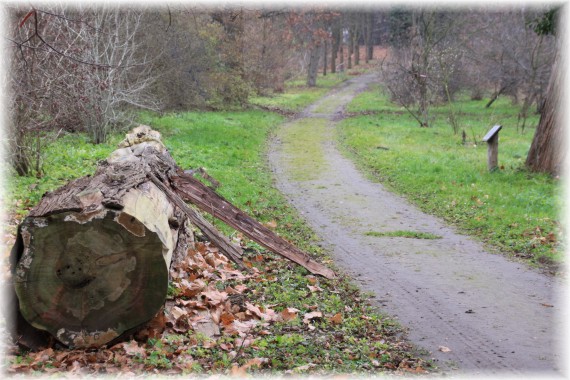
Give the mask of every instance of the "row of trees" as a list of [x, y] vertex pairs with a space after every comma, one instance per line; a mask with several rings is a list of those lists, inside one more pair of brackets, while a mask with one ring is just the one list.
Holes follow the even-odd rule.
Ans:
[[489, 96], [488, 108], [499, 95], [507, 95], [522, 106], [519, 116], [520, 129], [524, 131], [528, 114], [534, 110], [539, 111], [543, 103], [555, 52], [554, 36], [536, 33], [531, 26], [533, 21], [542, 16], [543, 10], [523, 9], [491, 13], [479, 11], [462, 12], [419, 9], [406, 14], [409, 27], [406, 41], [393, 46], [390, 58], [383, 67], [384, 78], [394, 100], [408, 109], [422, 127], [428, 127], [432, 120], [429, 110], [431, 105], [444, 102], [450, 105], [450, 118], [454, 131], [458, 131], [456, 112], [453, 108], [453, 101], [456, 94], [463, 91], [469, 91], [473, 99], [480, 99], [484, 94]]
[[363, 9], [287, 8], [249, 9], [242, 7], [193, 7], [181, 5], [148, 9], [137, 7], [47, 6], [40, 8], [7, 7], [9, 74], [10, 160], [19, 175], [41, 174], [41, 153], [47, 131], [87, 131], [95, 143], [104, 142], [110, 130], [130, 123], [136, 109], [173, 110], [243, 106], [252, 92], [266, 93], [283, 91], [285, 79], [305, 75], [309, 87], [317, 84], [318, 73], [338, 72], [372, 59], [374, 44], [388, 47], [390, 52], [382, 67], [383, 78], [395, 101], [406, 107], [422, 127], [431, 124], [430, 105], [444, 102], [449, 105], [452, 124], [458, 130], [452, 101], [458, 92], [468, 90], [475, 97], [490, 96], [489, 104], [500, 95], [508, 95], [521, 104], [521, 129], [525, 128], [526, 115], [543, 104], [555, 50], [554, 38], [551, 33], [538, 33], [532, 25], [545, 10], [524, 9], [496, 12], [467, 10], [457, 11], [429, 9]]

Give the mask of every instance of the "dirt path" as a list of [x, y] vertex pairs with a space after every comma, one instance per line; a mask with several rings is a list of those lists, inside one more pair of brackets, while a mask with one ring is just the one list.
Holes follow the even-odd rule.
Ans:
[[[358, 172], [352, 162], [342, 156], [336, 148], [334, 135], [335, 119], [354, 95], [375, 79], [370, 74], [353, 79], [306, 109], [299, 118], [285, 124], [277, 131], [269, 157], [278, 187], [306, 219], [321, 238], [325, 247], [330, 250], [337, 263], [359, 282], [363, 290], [373, 292], [382, 311], [396, 317], [409, 330], [408, 339], [429, 352], [428, 357], [436, 359], [436, 364], [447, 373], [482, 374], [517, 374], [552, 375], [561, 370], [562, 335], [563, 293], [562, 281], [545, 276], [522, 265], [485, 251], [482, 245], [470, 238], [459, 234], [436, 218], [423, 213], [402, 198], [385, 190], [381, 184], [371, 182]], [[427, 232], [442, 236], [440, 240], [366, 236], [367, 231], [392, 231], [396, 230]], [[439, 350], [443, 345], [452, 351], [446, 352]]]

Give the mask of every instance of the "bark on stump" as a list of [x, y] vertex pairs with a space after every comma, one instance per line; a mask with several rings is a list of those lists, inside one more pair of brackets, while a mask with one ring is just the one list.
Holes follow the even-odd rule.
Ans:
[[35, 328], [47, 331], [63, 343], [72, 347], [101, 346], [125, 332], [150, 320], [163, 305], [167, 292], [169, 267], [174, 254], [185, 253], [191, 233], [187, 219], [147, 177], [148, 170], [167, 172], [175, 167], [157, 132], [144, 128], [138, 128], [122, 143], [122, 147], [100, 164], [94, 176], [81, 178], [45, 196], [20, 226], [13, 253], [16, 264], [14, 274], [14, 286], [23, 318]]

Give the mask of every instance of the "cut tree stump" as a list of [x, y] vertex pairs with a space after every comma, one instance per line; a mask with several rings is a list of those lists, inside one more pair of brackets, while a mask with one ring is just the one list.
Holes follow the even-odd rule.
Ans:
[[24, 319], [35, 328], [47, 331], [61, 342], [72, 347], [100, 346], [152, 318], [164, 303], [167, 291], [169, 269], [173, 256], [185, 254], [187, 243], [192, 237], [187, 218], [147, 176], [149, 168], [168, 170], [175, 165], [163, 144], [158, 133], [146, 128], [137, 128], [107, 160], [100, 163], [94, 176], [80, 178], [53, 192], [46, 194], [20, 225], [15, 248], [14, 288], [19, 302], [19, 310]]
[[94, 175], [81, 178], [45, 195], [20, 225], [11, 257], [14, 289], [15, 316], [10, 327], [17, 342], [32, 349], [41, 346], [36, 338], [48, 333], [69, 347], [97, 347], [108, 343], [125, 333], [142, 326], [156, 315], [165, 303], [171, 263], [185, 256], [189, 242], [193, 240], [191, 224], [201, 229], [205, 236], [242, 269], [246, 269], [241, 260], [241, 248], [233, 244], [185, 202], [190, 202], [226, 222], [260, 244], [308, 269], [312, 273], [334, 278], [334, 273], [241, 211], [178, 167], [160, 140], [160, 134], [146, 126], [139, 126], [132, 131], [107, 160], [101, 162]]

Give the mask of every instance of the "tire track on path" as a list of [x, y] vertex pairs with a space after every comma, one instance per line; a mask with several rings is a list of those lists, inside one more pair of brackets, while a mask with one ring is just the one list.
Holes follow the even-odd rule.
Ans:
[[[436, 218], [423, 213], [404, 199], [385, 190], [382, 185], [368, 180], [337, 150], [334, 136], [335, 120], [352, 97], [376, 78], [369, 74], [351, 79], [309, 107], [296, 119], [282, 125], [277, 132], [270, 151], [269, 159], [278, 187], [317, 233], [339, 266], [357, 280], [363, 290], [372, 292], [381, 310], [395, 317], [408, 329], [408, 338], [419, 347], [427, 350], [438, 366], [447, 373], [477, 374], [560, 375], [563, 357], [563, 328], [566, 318], [563, 303], [567, 294], [562, 280], [544, 275], [498, 255], [488, 253], [480, 243], [457, 232]], [[366, 236], [367, 231], [389, 231], [408, 230], [431, 233], [443, 237], [435, 240]], [[439, 351], [440, 346], [449, 347], [450, 352]]]

